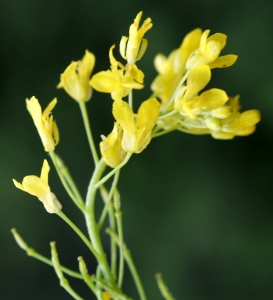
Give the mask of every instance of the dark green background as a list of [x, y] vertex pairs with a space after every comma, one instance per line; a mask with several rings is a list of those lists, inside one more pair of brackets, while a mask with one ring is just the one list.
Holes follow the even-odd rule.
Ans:
[[[53, 112], [59, 127], [61, 138], [57, 151], [65, 160], [81, 190], [85, 194], [93, 167], [77, 103], [68, 97], [63, 90], [56, 90], [60, 75], [70, 62], [82, 58], [85, 48], [96, 54], [95, 72], [109, 68], [108, 51], [113, 43], [118, 44], [122, 35], [127, 35], [129, 27], [138, 11], [144, 10], [144, 18], [152, 17], [154, 28], [148, 32], [149, 47], [139, 66], [145, 73], [146, 90], [135, 93], [136, 104], [150, 96], [149, 85], [156, 74], [153, 64], [153, 57], [159, 52], [167, 54], [179, 46], [185, 34], [197, 27], [227, 34], [228, 42], [223, 54], [239, 54], [237, 64], [227, 69], [213, 71], [211, 87], [223, 88], [230, 95], [240, 94], [244, 110], [256, 108], [261, 111], [262, 121], [253, 135], [228, 141], [217, 141], [208, 136], [192, 136], [176, 132], [154, 140], [141, 155], [135, 155], [121, 174], [120, 189], [124, 222], [125, 240], [135, 259], [149, 299], [161, 299], [154, 278], [155, 273], [161, 271], [176, 299], [197, 300], [231, 300], [273, 299], [273, 219], [272, 190], [273, 72], [272, 65], [273, 33], [272, 2], [255, 0], [211, 1], [193, 1], [69, 0], [12, 0], [0, 2], [0, 69], [1, 195], [0, 235], [1, 243], [1, 266], [0, 299], [71, 299], [60, 286], [53, 269], [27, 256], [14, 242], [10, 229], [16, 227], [28, 244], [46, 256], [50, 255], [49, 241], [56, 240], [61, 262], [77, 270], [77, 258], [80, 254], [86, 259], [91, 274], [95, 269], [92, 258], [80, 241], [58, 217], [46, 213], [42, 205], [33, 197], [14, 188], [11, 179], [16, 178], [19, 182], [26, 175], [39, 174], [43, 159], [47, 157], [32, 121], [25, 107], [25, 98], [35, 95], [44, 108], [56, 95], [59, 101]], [[96, 91], [88, 107], [96, 144], [100, 142], [100, 134], [108, 134], [112, 127], [111, 105], [112, 101], [108, 95], [99, 95]], [[83, 217], [71, 204], [52, 167], [50, 175], [50, 186], [62, 204], [64, 212], [84, 230]], [[93, 299], [85, 286], [73, 279], [70, 284], [86, 299]], [[126, 270], [125, 292], [138, 300], [128, 270]]]

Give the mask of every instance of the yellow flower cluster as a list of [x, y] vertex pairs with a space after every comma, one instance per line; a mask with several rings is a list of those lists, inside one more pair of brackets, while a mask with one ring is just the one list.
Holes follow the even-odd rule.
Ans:
[[209, 37], [209, 29], [203, 32], [199, 29], [195, 29], [186, 36], [179, 49], [174, 50], [168, 58], [159, 53], [155, 59], [155, 66], [159, 74], [152, 83], [151, 88], [156, 96], [160, 98], [161, 102], [161, 110], [163, 115], [167, 112], [173, 112], [173, 114], [168, 114], [167, 118], [162, 117], [158, 125], [165, 129], [175, 129], [194, 134], [210, 134], [217, 139], [231, 139], [235, 136], [243, 136], [251, 134], [255, 130], [255, 126], [260, 120], [260, 113], [256, 110], [250, 110], [243, 113], [239, 112], [240, 107], [239, 100], [239, 96], [232, 98], [227, 95], [225, 91], [215, 88], [199, 93], [204, 89], [211, 79], [211, 69], [216, 68], [224, 68], [233, 65], [237, 59], [237, 56], [232, 54], [223, 56], [219, 56], [226, 43], [227, 36], [221, 33], [217, 33]]

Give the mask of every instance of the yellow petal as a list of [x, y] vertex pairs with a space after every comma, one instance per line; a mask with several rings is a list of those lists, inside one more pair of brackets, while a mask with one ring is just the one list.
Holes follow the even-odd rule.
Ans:
[[102, 140], [100, 143], [100, 150], [106, 164], [111, 167], [114, 168], [118, 166], [125, 158], [126, 157], [126, 153], [122, 148], [121, 144], [122, 138], [122, 130], [116, 122], [112, 131], [107, 137], [102, 136]]
[[123, 129], [133, 130], [134, 122], [134, 114], [131, 108], [128, 104], [128, 103], [122, 100], [115, 100], [113, 104], [113, 114], [118, 123], [122, 126]]
[[213, 88], [202, 93], [201, 95], [202, 99], [204, 102], [203, 109], [209, 111], [213, 110], [222, 106], [227, 102], [228, 98], [226, 92], [220, 89]]
[[101, 71], [93, 76], [89, 83], [94, 89], [100, 92], [109, 93], [113, 92], [114, 91], [119, 88], [120, 84], [120, 80], [118, 75], [113, 73], [110, 71]]
[[14, 184], [17, 188], [22, 190], [25, 191], [25, 190], [22, 184], [18, 182], [14, 179], [12, 179]]
[[178, 71], [185, 67], [186, 62], [190, 54], [199, 47], [200, 41], [202, 34], [202, 30], [199, 28], [196, 29], [187, 34], [183, 40], [181, 45], [177, 52], [177, 55], [175, 59], [176, 61], [175, 63], [176, 71]]
[[41, 125], [41, 120], [42, 112], [41, 107], [38, 101], [38, 99], [33, 96], [31, 99], [26, 99], [27, 110], [28, 110], [34, 122], [36, 127]]
[[260, 112], [257, 110], [250, 110], [241, 114], [237, 113], [238, 114], [236, 118], [233, 122], [223, 125], [222, 130], [222, 131], [229, 132], [236, 132], [243, 131], [247, 128], [256, 124], [260, 121]]
[[207, 42], [212, 41], [212, 40], [216, 41], [220, 43], [220, 50], [221, 50], [225, 47], [226, 43], [227, 36], [224, 34], [220, 33], [216, 33], [207, 38]]
[[44, 111], [43, 114], [43, 116], [47, 116], [53, 109], [57, 103], [57, 98], [54, 98], [48, 105]]
[[25, 191], [30, 194], [39, 198], [43, 198], [46, 194], [50, 193], [50, 189], [47, 183], [42, 180], [38, 177], [33, 175], [28, 176], [24, 177], [22, 184], [24, 188]]
[[42, 168], [40, 177], [42, 181], [43, 180], [46, 183], [48, 183], [48, 174], [50, 170], [49, 164], [48, 164], [47, 160], [44, 160]]
[[230, 66], [234, 64], [239, 56], [235, 55], [230, 54], [232, 55], [227, 55], [218, 57], [218, 58], [209, 64], [209, 66], [211, 69], [216, 68], [225, 68]]
[[137, 117], [136, 124], [139, 127], [146, 127], [146, 131], [151, 131], [155, 125], [157, 121], [159, 114], [160, 105], [156, 98], [152, 98], [143, 102], [140, 107], [138, 111]]
[[198, 66], [191, 71], [187, 80], [188, 91], [187, 94], [193, 94], [197, 93], [201, 90], [207, 85], [210, 80], [211, 76], [211, 72], [209, 67], [206, 65], [201, 65], [199, 66]]

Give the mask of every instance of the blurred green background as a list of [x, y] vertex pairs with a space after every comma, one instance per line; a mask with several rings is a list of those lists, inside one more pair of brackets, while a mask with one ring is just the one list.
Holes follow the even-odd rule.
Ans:
[[[9, 0], [0, 3], [0, 33], [1, 169], [1, 214], [0, 218], [1, 262], [0, 299], [70, 299], [69, 295], [60, 287], [53, 269], [27, 256], [14, 241], [9, 229], [16, 227], [28, 244], [46, 256], [50, 255], [49, 241], [56, 240], [61, 263], [77, 270], [77, 256], [82, 255], [88, 264], [90, 274], [95, 271], [94, 261], [78, 238], [57, 216], [48, 214], [36, 199], [16, 189], [10, 180], [15, 177], [19, 182], [26, 175], [39, 174], [43, 159], [47, 157], [32, 121], [25, 107], [25, 98], [35, 95], [44, 108], [55, 95], [59, 100], [54, 112], [60, 132], [61, 140], [57, 150], [69, 167], [82, 193], [86, 191], [93, 167], [77, 103], [68, 97], [63, 90], [56, 90], [60, 75], [71, 61], [81, 59], [86, 48], [96, 55], [95, 72], [109, 68], [108, 51], [113, 43], [118, 44], [122, 35], [127, 35], [129, 26], [139, 11], [144, 10], [144, 18], [151, 17], [155, 26], [147, 35], [149, 47], [139, 66], [145, 73], [146, 89], [135, 94], [136, 101], [146, 100], [150, 94], [149, 86], [156, 73], [152, 60], [158, 52], [167, 54], [179, 46], [185, 34], [197, 27], [227, 34], [228, 42], [223, 54], [239, 54], [239, 59], [233, 67], [213, 71], [211, 86], [224, 89], [230, 95], [240, 94], [244, 110], [256, 108], [261, 111], [262, 119], [253, 135], [228, 141], [217, 141], [208, 136], [192, 136], [176, 132], [154, 140], [141, 155], [135, 155], [121, 173], [120, 188], [126, 242], [134, 257], [149, 299], [162, 299], [153, 276], [160, 271], [176, 299], [197, 300], [273, 299], [273, 230], [272, 177], [273, 159], [272, 154], [273, 120], [272, 116], [273, 100], [273, 62], [272, 58], [273, 36], [272, 1], [244, 0], [216, 1], [192, 1], [70, 0]], [[96, 144], [100, 142], [100, 134], [107, 135], [112, 128], [111, 98], [94, 92], [93, 99], [87, 104]], [[62, 204], [64, 212], [84, 230], [83, 218], [69, 200], [52, 167], [50, 175], [50, 186]], [[72, 279], [71, 284], [84, 299], [93, 299], [85, 285]], [[138, 300], [128, 269], [126, 270], [125, 292]], [[104, 239], [107, 248], [108, 240], [105, 234]]]

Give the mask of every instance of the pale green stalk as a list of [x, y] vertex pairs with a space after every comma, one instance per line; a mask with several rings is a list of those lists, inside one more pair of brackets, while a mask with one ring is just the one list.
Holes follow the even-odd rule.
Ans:
[[[124, 250], [124, 257], [131, 273], [136, 286], [138, 292], [141, 300], [147, 300], [141, 281], [136, 268], [129, 250], [126, 246], [127, 245], [123, 244]], [[109, 229], [106, 232], [114, 236], [115, 240], [115, 241], [119, 246], [119, 239], [117, 235]]]
[[60, 281], [60, 285], [75, 299], [78, 300], [83, 300], [71, 287], [67, 279], [65, 278], [61, 269], [61, 266], [59, 262], [58, 255], [56, 248], [56, 243], [54, 242], [52, 242], [50, 243], [51, 247], [52, 260], [53, 266], [58, 277]]
[[179, 129], [177, 128], [181, 127], [176, 125], [166, 130], [163, 130], [159, 132], [155, 133], [152, 134], [152, 138], [158, 137], [173, 131]]
[[157, 283], [161, 293], [163, 297], [167, 300], [175, 300], [169, 291], [164, 281], [163, 281], [162, 277], [160, 273], [157, 273], [156, 276]]
[[89, 144], [95, 164], [97, 164], [99, 161], [95, 145], [93, 139], [91, 129], [87, 112], [86, 107], [86, 103], [84, 102], [79, 102], [79, 104], [81, 112], [83, 119], [86, 132]]
[[108, 174], [95, 184], [95, 188], [97, 188], [101, 185], [103, 184], [112, 176], [126, 164], [129, 160], [133, 153], [131, 152], [127, 152], [127, 154], [123, 162], [118, 166], [110, 172]]
[[188, 77], [190, 73], [190, 71], [187, 71], [179, 83], [177, 87], [172, 95], [172, 96], [166, 106], [164, 107], [163, 112], [166, 112], [170, 106], [173, 102], [175, 98], [175, 96], [179, 88], [181, 87]]
[[65, 180], [66, 180], [72, 191], [76, 197], [79, 201], [80, 203], [84, 203], [83, 199], [72, 177], [67, 167], [64, 163], [62, 159], [54, 152], [55, 157], [57, 165], [59, 166], [59, 170], [63, 176]]
[[97, 288], [91, 279], [90, 274], [89, 276], [88, 271], [85, 263], [82, 257], [78, 257], [79, 265], [79, 269], [82, 275], [83, 279], [87, 285], [92, 291], [96, 296], [97, 290]]
[[129, 106], [133, 109], [133, 92], [131, 91], [128, 96], [128, 102]]
[[105, 199], [105, 205], [102, 213], [98, 223], [98, 227], [100, 230], [104, 222], [107, 212], [109, 208], [110, 203], [113, 196], [113, 194], [118, 182], [120, 171], [118, 170], [115, 175], [112, 184], [111, 188], [108, 194], [107, 199]]
[[[104, 187], [105, 186], [100, 186], [100, 189], [101, 195], [105, 204], [103, 211], [104, 212], [107, 205], [108, 210], [108, 214], [110, 229], [114, 232], [116, 231], [115, 224], [114, 210], [113, 205], [111, 201], [112, 197], [110, 194], [111, 194], [111, 190], [115, 191], [114, 190], [115, 185], [114, 182], [119, 173], [118, 171], [115, 175], [114, 181], [113, 181], [111, 189], [109, 193], [107, 191]], [[110, 249], [111, 259], [111, 271], [115, 280], [116, 280], [117, 264], [117, 249], [116, 244], [112, 235], [110, 235], [110, 245], [111, 251]], [[102, 212], [98, 226], [99, 230], [100, 230], [103, 223], [104, 217], [103, 219], [103, 214]]]
[[98, 255], [97, 259], [99, 264], [99, 269], [100, 267], [105, 277], [116, 287], [116, 284], [113, 277], [102, 246], [98, 228], [95, 217], [95, 207], [94, 209], [95, 198], [98, 187], [96, 187], [96, 184], [100, 178], [105, 168], [105, 164], [102, 158], [96, 165], [89, 185], [87, 194], [86, 199], [86, 203], [85, 218], [90, 239], [95, 250]]
[[158, 119], [159, 120], [163, 120], [161, 119], [167, 118], [174, 115], [178, 113], [176, 110], [174, 110], [170, 112], [160, 116]]
[[81, 201], [81, 197], [79, 200], [72, 191], [70, 187], [65, 179], [63, 174], [61, 170], [60, 171], [60, 167], [58, 164], [54, 151], [51, 152], [49, 152], [50, 155], [56, 170], [63, 185], [68, 194], [73, 201], [79, 209], [83, 212], [84, 210], [84, 206], [82, 202]]
[[59, 216], [74, 230], [86, 245], [98, 260], [100, 258], [99, 254], [86, 237], [74, 223], [61, 211], [57, 212], [56, 214]]
[[[35, 258], [38, 260], [43, 262], [48, 265], [53, 266], [53, 264], [51, 260], [42, 255], [37, 252], [32, 247], [31, 249], [17, 232], [16, 229], [12, 229], [11, 231], [16, 241], [20, 247], [21, 248], [26, 251], [26, 254], [31, 257]], [[79, 279], [83, 279], [83, 276], [79, 273], [71, 270], [63, 266], [60, 266], [62, 271], [68, 275], [75, 278]]]
[[122, 222], [122, 213], [119, 209], [115, 214], [117, 221], [118, 233], [120, 244], [120, 248], [119, 246], [120, 251], [119, 266], [119, 267], [118, 285], [121, 289], [123, 280], [124, 274], [124, 247], [122, 246], [124, 243], [123, 231]]

